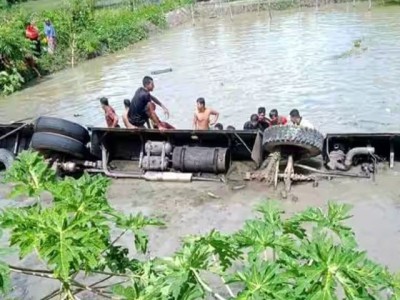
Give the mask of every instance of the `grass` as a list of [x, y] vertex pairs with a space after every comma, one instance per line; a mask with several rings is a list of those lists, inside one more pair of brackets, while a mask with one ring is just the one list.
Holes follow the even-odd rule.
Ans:
[[[59, 7], [63, 4], [64, 0], [28, 0], [27, 2], [23, 2], [17, 5], [16, 6], [29, 12], [41, 12], [47, 10], [51, 10], [55, 9]], [[96, 0], [96, 8], [103, 8], [122, 5], [128, 5], [128, 0]], [[157, 0], [149, 0], [148, 2], [153, 3], [157, 3], [161, 1]]]
[[18, 4], [18, 8], [19, 7], [30, 12], [41, 12], [45, 10], [51, 10], [56, 8], [60, 6], [63, 2], [63, 0], [32, 0], [25, 2], [20, 3], [22, 4]]

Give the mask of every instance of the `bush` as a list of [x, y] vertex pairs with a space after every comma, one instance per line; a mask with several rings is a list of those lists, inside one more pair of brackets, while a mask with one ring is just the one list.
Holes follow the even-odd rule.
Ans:
[[[368, 258], [366, 252], [358, 249], [354, 233], [345, 223], [350, 217], [350, 206], [329, 202], [327, 209], [311, 208], [287, 218], [277, 203], [269, 200], [257, 207], [255, 218], [246, 221], [240, 230], [232, 234], [223, 234], [214, 230], [202, 236], [191, 236], [184, 239], [180, 249], [170, 257], [149, 258], [146, 228], [150, 226], [162, 226], [164, 222], [152, 217], [146, 217], [139, 213], [127, 216], [113, 209], [106, 198], [109, 181], [101, 176], [90, 176], [86, 174], [79, 179], [58, 179], [55, 173], [37, 153], [24, 152], [7, 172], [5, 177], [6, 181], [13, 184], [12, 197], [29, 196], [30, 202], [20, 202], [20, 208], [5, 208], [0, 214], [0, 228], [9, 231], [9, 242], [22, 258], [31, 255], [38, 255], [47, 270], [33, 270], [7, 264], [6, 260], [0, 261], [0, 292], [7, 292], [10, 286], [10, 272], [59, 280], [61, 288], [52, 294], [68, 300], [76, 299], [74, 295], [86, 290], [93, 293], [95, 297], [104, 296], [108, 298], [153, 300], [176, 299], [207, 299], [211, 296], [219, 300], [230, 299], [258, 300], [263, 299], [294, 299], [298, 300], [319, 299], [329, 300], [346, 299], [400, 299], [400, 276], [392, 274], [386, 268]], [[129, 255], [128, 249], [117, 243], [127, 232], [131, 232], [137, 253]], [[210, 286], [205, 279], [211, 276], [220, 280], [219, 288]], [[45, 200], [42, 196], [45, 191], [52, 193], [52, 200]], [[11, 249], [0, 249], [0, 254], [8, 253]], [[114, 239], [111, 235], [112, 230], [119, 232]], [[94, 282], [92, 276], [96, 276], [98, 281]], [[114, 278], [113, 283], [105, 283]]]
[[0, 92], [9, 93], [22, 88], [22, 82], [8, 76], [16, 73], [12, 69], [22, 76], [25, 83], [34, 77], [34, 73], [27, 69], [25, 62], [25, 57], [32, 54], [31, 44], [25, 37], [25, 21], [38, 20], [38, 27], [44, 39], [44, 22], [47, 18], [51, 20], [55, 27], [57, 36], [57, 48], [54, 55], [45, 54], [40, 57], [36, 58], [38, 68], [42, 74], [51, 73], [76, 64], [81, 61], [124, 48], [147, 37], [151, 26], [163, 28], [166, 24], [164, 13], [186, 4], [192, 0], [168, 0], [159, 5], [147, 5], [139, 4], [135, 0], [135, 10], [128, 6], [115, 9], [108, 9], [94, 10], [94, 0], [68, 0], [62, 9], [43, 11], [36, 16], [17, 9], [13, 9], [3, 12], [0, 16], [2, 26], [0, 28], [0, 71], [5, 71], [8, 75], [3, 74], [2, 81], [0, 81]]

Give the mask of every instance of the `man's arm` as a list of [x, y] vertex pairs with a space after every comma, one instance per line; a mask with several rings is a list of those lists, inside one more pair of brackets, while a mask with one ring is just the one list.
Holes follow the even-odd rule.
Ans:
[[159, 100], [154, 96], [150, 94], [150, 98], [152, 102], [153, 102], [159, 106], [164, 110], [164, 112], [167, 116], [168, 118], [169, 116], [169, 112], [167, 108], [162, 104], [160, 100]]
[[[158, 127], [160, 123], [160, 121], [156, 115], [153, 109], [152, 110], [152, 106], [151, 102], [147, 104], [146, 108], [146, 112], [150, 120], [152, 121], [153, 125], [157, 126]], [[150, 125], [149, 123], [148, 125]]]
[[119, 119], [117, 114], [114, 112], [113, 115], [113, 120], [112, 127], [115, 128], [117, 126], [118, 122]]
[[209, 124], [212, 125], [213, 125], [217, 123], [219, 116], [219, 112], [216, 111], [211, 109], [210, 111], [210, 115], [216, 116], [214, 117], [214, 121], [211, 123]]
[[193, 123], [193, 127], [196, 131], [197, 127], [197, 115], [198, 114], [194, 113]]

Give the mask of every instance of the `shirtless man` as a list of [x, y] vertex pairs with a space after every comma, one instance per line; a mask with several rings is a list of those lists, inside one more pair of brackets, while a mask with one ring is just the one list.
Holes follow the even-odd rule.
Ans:
[[[206, 108], [205, 103], [205, 99], [203, 98], [198, 98], [197, 101], [197, 107], [196, 111], [194, 115], [193, 125], [195, 130], [209, 130], [211, 126], [215, 124], [218, 120], [219, 116], [218, 112], [212, 109]], [[211, 116], [215, 116], [213, 121], [211, 123]]]

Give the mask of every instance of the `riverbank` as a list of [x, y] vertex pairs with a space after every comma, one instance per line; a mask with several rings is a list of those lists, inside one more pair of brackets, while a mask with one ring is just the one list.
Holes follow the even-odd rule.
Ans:
[[[135, 215], [138, 211], [147, 216], [157, 216], [163, 219], [167, 226], [161, 229], [155, 228], [149, 229], [149, 257], [168, 257], [181, 248], [182, 239], [189, 235], [203, 235], [214, 229], [226, 234], [230, 234], [240, 229], [246, 220], [254, 218], [254, 207], [260, 204], [267, 199], [278, 199], [287, 217], [311, 207], [326, 209], [327, 200], [353, 205], [352, 218], [346, 221], [346, 225], [353, 228], [361, 251], [366, 251], [369, 258], [387, 267], [393, 272], [399, 271], [400, 265], [398, 255], [400, 248], [399, 221], [397, 217], [399, 210], [399, 199], [397, 189], [399, 169], [381, 171], [375, 183], [369, 180], [337, 179], [330, 181], [321, 181], [319, 187], [315, 188], [310, 184], [300, 184], [293, 187], [295, 198], [281, 199], [279, 191], [269, 190], [263, 184], [251, 183], [241, 189], [233, 188], [244, 184], [239, 181], [228, 184], [199, 182], [190, 184], [156, 183], [127, 179], [112, 180], [107, 197], [111, 206], [122, 213]], [[41, 299], [59, 287], [56, 280], [18, 274], [13, 277], [14, 288], [10, 296], [19, 299]], [[33, 255], [21, 260], [15, 255], [8, 258], [7, 263], [31, 269], [42, 269], [47, 267]], [[130, 235], [124, 235], [117, 244], [129, 249], [129, 253], [135, 257], [136, 251]], [[217, 280], [211, 278], [210, 282], [215, 290], [225, 295], [226, 291]], [[0, 198], [4, 198], [10, 191], [9, 186], [3, 184], [0, 188]], [[14, 203], [11, 201], [2, 201], [2, 208]], [[79, 297], [83, 299], [95, 299], [86, 294]], [[119, 232], [115, 229], [112, 234], [116, 237]], [[6, 243], [3, 239], [2, 246]]]
[[[143, 5], [136, 7], [129, 6], [109, 9], [97, 9], [91, 5], [91, 1], [80, 1], [70, 0], [61, 9], [36, 12], [29, 12], [17, 8], [1, 11], [2, 26], [0, 30], [0, 91], [4, 94], [10, 94], [22, 88], [25, 84], [38, 76], [32, 65], [27, 62], [27, 57], [35, 57], [35, 65], [41, 76], [53, 73], [66, 68], [76, 66], [79, 62], [117, 51], [148, 37], [154, 31], [171, 26], [169, 19], [174, 20], [180, 8], [190, 4], [192, 0], [170, 0], [164, 1], [160, 4]], [[48, 18], [54, 25], [57, 35], [57, 47], [54, 54], [48, 54], [45, 50], [43, 21]], [[25, 38], [25, 22], [34, 22], [40, 31], [40, 39], [42, 43], [41, 55], [34, 54], [31, 42]]]
[[[47, 75], [69, 67], [74, 67], [82, 61], [115, 52], [148, 37], [153, 31], [177, 26], [191, 20], [194, 24], [196, 18], [207, 18], [227, 15], [231, 16], [253, 11], [268, 10], [280, 10], [295, 7], [307, 7], [315, 5], [315, 1], [311, 0], [293, 1], [267, 1], [206, 2], [193, 5], [191, 0], [172, 0], [164, 1], [159, 5], [149, 5], [133, 8], [129, 6], [109, 9], [97, 9], [91, 5], [89, 1], [80, 1], [70, 0], [63, 10], [50, 10], [33, 13], [18, 9], [12, 9], [1, 14], [5, 25], [0, 30], [0, 52], [2, 59], [0, 63], [0, 91], [4, 94], [10, 94], [22, 88], [30, 81], [38, 76], [34, 69], [26, 64], [26, 55], [32, 55], [31, 45], [24, 37], [24, 23], [33, 20], [43, 34], [43, 21], [46, 17], [52, 20], [57, 32], [57, 49], [54, 55], [43, 53], [36, 61], [36, 67], [41, 75]], [[322, 3], [328, 4], [333, 1], [328, 0]]]
[[301, 7], [320, 6], [334, 2], [329, 0], [325, 1], [304, 0], [298, 1], [248, 1], [218, 2], [203, 2], [192, 4], [192, 0], [168, 0], [159, 5], [149, 5], [133, 8], [128, 6], [108, 9], [97, 9], [90, 6], [87, 2], [70, 0], [69, 4], [62, 10], [51, 10], [34, 13], [16, 9], [0, 13], [5, 25], [0, 28], [0, 53], [11, 62], [7, 65], [0, 62], [0, 93], [10, 94], [24, 87], [29, 82], [38, 77], [35, 71], [25, 65], [25, 56], [31, 52], [30, 45], [24, 36], [24, 22], [33, 20], [43, 33], [43, 19], [48, 18], [52, 19], [57, 31], [58, 39], [57, 51], [53, 56], [45, 53], [36, 60], [37, 67], [41, 75], [47, 75], [76, 65], [83, 61], [108, 54], [113, 53], [148, 37], [155, 31], [175, 27], [187, 22], [196, 23], [198, 19], [202, 19], [232, 16], [254, 11], [270, 11]]

